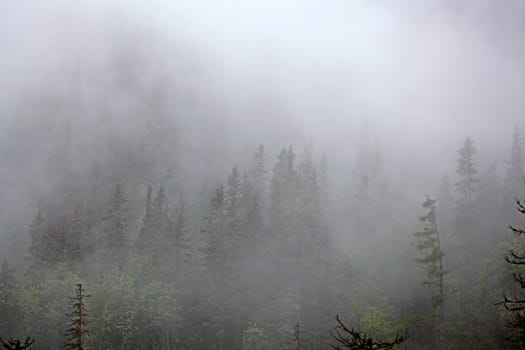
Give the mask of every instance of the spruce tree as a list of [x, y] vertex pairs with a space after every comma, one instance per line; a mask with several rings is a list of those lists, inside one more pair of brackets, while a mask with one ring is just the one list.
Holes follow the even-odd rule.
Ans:
[[225, 245], [224, 243], [225, 213], [225, 195], [224, 186], [222, 185], [217, 186], [213, 194], [210, 199], [209, 206], [205, 218], [205, 225], [202, 231], [207, 234], [207, 243], [204, 249], [209, 267], [218, 269], [223, 261], [222, 257]]
[[227, 183], [224, 200], [225, 218], [226, 229], [225, 241], [229, 255], [238, 255], [238, 246], [243, 234], [241, 204], [242, 206], [242, 197], [241, 178], [237, 166], [234, 166], [227, 180]]
[[432, 307], [437, 317], [438, 321], [436, 327], [436, 331], [440, 331], [440, 328], [443, 324], [444, 312], [443, 314], [444, 298], [444, 276], [446, 273], [443, 266], [443, 258], [444, 254], [442, 251], [439, 231], [437, 225], [435, 201], [428, 196], [421, 206], [429, 211], [426, 214], [420, 217], [420, 221], [424, 224], [423, 230], [415, 233], [416, 241], [416, 246], [423, 255], [415, 260], [426, 270], [427, 279], [424, 281], [424, 285], [435, 288], [432, 297]]
[[273, 175], [270, 186], [271, 192], [271, 203], [269, 216], [269, 221], [274, 235], [277, 235], [286, 230], [287, 224], [292, 218], [295, 205], [297, 181], [297, 175], [295, 167], [295, 155], [291, 146], [288, 148], [283, 148], [273, 169]]
[[510, 156], [508, 162], [508, 166], [507, 173], [505, 181], [505, 190], [506, 194], [515, 195], [515, 193], [519, 192], [521, 188], [525, 174], [525, 151], [523, 147], [523, 143], [521, 139], [519, 128], [516, 126], [513, 134], [512, 145], [510, 152]]
[[265, 191], [266, 185], [266, 167], [265, 169], [266, 158], [265, 149], [262, 144], [258, 146], [257, 152], [254, 155], [250, 171], [250, 176], [253, 188], [260, 199]]
[[75, 266], [78, 266], [84, 260], [84, 256], [86, 252], [86, 247], [85, 226], [83, 221], [82, 212], [80, 204], [77, 204], [74, 209], [69, 227], [68, 234], [66, 238], [66, 261]]
[[514, 203], [515, 199], [524, 193], [522, 186], [524, 180], [525, 182], [525, 152], [518, 127], [516, 126], [512, 139], [512, 144], [508, 161], [507, 162], [507, 169], [503, 184], [502, 203], [501, 207], [502, 211], [502, 222], [512, 222], [518, 218], [517, 214], [512, 203]]
[[87, 312], [84, 299], [90, 297], [90, 295], [86, 295], [84, 290], [82, 284], [78, 284], [74, 296], [70, 298], [69, 308], [71, 312], [66, 315], [70, 319], [64, 335], [66, 339], [61, 349], [68, 350], [84, 350], [84, 336], [89, 333], [86, 328], [86, 322]]
[[135, 244], [137, 251], [141, 254], [148, 254], [150, 249], [150, 241], [153, 234], [153, 224], [152, 201], [152, 187], [148, 186], [146, 198], [145, 212], [143, 218], [141, 227], [138, 235]]
[[437, 211], [439, 213], [438, 218], [438, 226], [442, 232], [446, 234], [450, 234], [452, 229], [453, 215], [454, 200], [451, 186], [448, 174], [444, 174], [442, 178], [441, 183], [439, 189], [438, 204]]
[[36, 269], [41, 267], [45, 260], [44, 241], [45, 236], [46, 224], [43, 216], [40, 210], [38, 210], [32, 221], [29, 231], [30, 242], [29, 251], [28, 249], [29, 254], [28, 258], [31, 269], [32, 270]]
[[129, 239], [127, 231], [127, 203], [121, 186], [117, 185], [113, 193], [106, 213], [103, 218], [103, 247], [106, 258], [114, 262], [120, 263], [126, 258], [129, 247]]
[[475, 166], [474, 158], [476, 151], [473, 140], [468, 136], [464, 141], [462, 147], [458, 151], [459, 157], [457, 160], [457, 173], [459, 177], [459, 181], [456, 183], [456, 187], [462, 198], [468, 202], [471, 202], [476, 191], [479, 180], [477, 176], [477, 170]]

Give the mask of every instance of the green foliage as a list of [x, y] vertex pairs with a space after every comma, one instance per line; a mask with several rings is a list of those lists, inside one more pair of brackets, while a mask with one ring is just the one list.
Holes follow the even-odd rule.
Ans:
[[371, 335], [376, 338], [386, 341], [392, 340], [399, 331], [399, 327], [396, 327], [392, 321], [390, 315], [384, 310], [380, 308], [376, 307], [368, 307], [364, 312], [360, 320], [360, 324], [363, 331]]
[[271, 343], [269, 337], [265, 334], [264, 330], [259, 327], [255, 324], [250, 324], [248, 328], [243, 332], [242, 339], [242, 350], [272, 350]]

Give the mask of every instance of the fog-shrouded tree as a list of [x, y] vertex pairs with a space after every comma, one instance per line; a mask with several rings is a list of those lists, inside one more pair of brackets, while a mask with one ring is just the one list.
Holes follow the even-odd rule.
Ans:
[[82, 284], [77, 284], [74, 297], [70, 297], [69, 307], [70, 311], [67, 315], [69, 322], [64, 334], [65, 340], [62, 349], [67, 350], [84, 350], [84, 336], [89, 333], [86, 327], [87, 310], [85, 304], [85, 299], [91, 296], [86, 294]]
[[512, 138], [512, 146], [511, 146], [509, 158], [507, 162], [508, 165], [505, 180], [504, 190], [507, 195], [511, 195], [513, 196], [522, 189], [523, 180], [525, 175], [525, 152], [523, 142], [521, 137], [519, 128], [516, 125]]
[[427, 196], [425, 201], [422, 203], [422, 207], [428, 211], [425, 215], [421, 216], [420, 220], [424, 225], [422, 230], [415, 233], [416, 240], [415, 245], [422, 255], [415, 260], [425, 269], [427, 279], [422, 283], [425, 285], [434, 289], [432, 293], [432, 308], [435, 313], [434, 317], [437, 319], [434, 329], [436, 336], [434, 339], [434, 346], [439, 345], [439, 336], [444, 318], [444, 278], [446, 271], [444, 270], [443, 261], [444, 254], [442, 250], [440, 234], [438, 228], [436, 216], [436, 201]]
[[86, 231], [83, 216], [82, 208], [80, 204], [77, 204], [74, 208], [69, 225], [69, 229], [66, 238], [66, 247], [65, 249], [66, 261], [75, 266], [79, 266], [84, 260], [87, 246]]
[[122, 263], [127, 256], [130, 245], [130, 239], [127, 232], [128, 218], [128, 214], [127, 201], [124, 195], [121, 185], [117, 185], [111, 197], [109, 205], [103, 218], [103, 248], [106, 259], [112, 262]]
[[150, 251], [152, 236], [154, 235], [153, 228], [153, 222], [152, 199], [152, 186], [150, 185], [147, 190], [145, 207], [144, 214], [142, 221], [142, 225], [138, 234], [135, 244], [137, 251], [142, 254], [146, 254]]
[[[522, 295], [506, 295], [502, 303], [506, 310], [510, 312], [510, 320], [507, 325], [515, 332], [511, 337], [511, 340], [523, 347], [525, 344], [525, 297]], [[506, 262], [513, 267], [513, 277], [515, 281], [521, 289], [525, 288], [525, 277], [523, 274], [522, 269], [525, 264], [525, 254], [517, 249], [515, 250], [511, 250], [506, 257]], [[525, 234], [525, 228], [511, 225], [510, 228], [514, 235], [523, 237]], [[525, 202], [521, 200], [516, 200], [517, 211], [525, 216]]]
[[474, 158], [477, 151], [472, 138], [468, 137], [463, 141], [462, 147], [456, 152], [460, 155], [457, 161], [457, 172], [459, 179], [456, 185], [456, 189], [460, 194], [462, 199], [468, 202], [472, 201], [475, 192], [476, 192], [479, 181], [477, 175], [478, 171], [477, 171]]
[[502, 222], [512, 222], [518, 218], [517, 214], [512, 204], [517, 197], [521, 197], [525, 192], [522, 185], [525, 178], [525, 150], [519, 128], [516, 125], [512, 138], [512, 143], [509, 156], [508, 154], [506, 173], [503, 181], [502, 206]]
[[457, 166], [456, 172], [459, 180], [456, 182], [457, 200], [455, 208], [455, 215], [453, 228], [457, 246], [454, 252], [451, 252], [456, 266], [456, 278], [458, 286], [457, 301], [460, 312], [459, 316], [463, 317], [469, 302], [470, 286], [473, 283], [479, 262], [473, 254], [469, 254], [469, 246], [479, 232], [477, 229], [476, 207], [474, 202], [475, 196], [479, 189], [478, 185], [480, 181], [478, 177], [478, 172], [475, 162], [476, 149], [472, 138], [467, 137], [458, 151]]
[[36, 269], [41, 268], [46, 258], [44, 248], [44, 239], [45, 235], [46, 225], [42, 212], [38, 210], [33, 219], [29, 229], [30, 247], [29, 245], [28, 254], [29, 252], [28, 258], [31, 269]]
[[266, 189], [267, 183], [266, 158], [266, 151], [264, 145], [260, 144], [254, 154], [249, 174], [254, 191], [259, 199], [258, 200], [261, 204], [264, 203]]
[[437, 200], [438, 226], [443, 234], [450, 235], [452, 230], [454, 202], [454, 196], [453, 198], [452, 188], [448, 174], [444, 174], [441, 181], [439, 189], [438, 202]]
[[235, 258], [238, 254], [239, 244], [243, 237], [242, 212], [242, 182], [241, 175], [237, 166], [235, 165], [228, 176], [224, 196], [225, 233], [224, 237], [224, 243], [229, 257], [223, 257], [229, 260]]

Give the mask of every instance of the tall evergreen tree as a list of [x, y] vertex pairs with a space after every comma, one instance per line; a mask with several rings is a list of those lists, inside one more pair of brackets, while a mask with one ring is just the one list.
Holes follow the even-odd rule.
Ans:
[[451, 186], [448, 174], [444, 174], [442, 178], [441, 183], [439, 188], [438, 205], [437, 212], [439, 213], [438, 218], [438, 225], [441, 231], [446, 234], [450, 234], [452, 229], [453, 216], [454, 200]]
[[[438, 331], [443, 324], [444, 315], [443, 311], [444, 301], [444, 276], [446, 272], [443, 266], [443, 252], [441, 246], [441, 242], [437, 224], [435, 201], [428, 196], [421, 206], [429, 212], [419, 218], [424, 225], [423, 230], [415, 233], [416, 241], [416, 246], [423, 256], [416, 259], [419, 264], [426, 270], [427, 278], [424, 282], [424, 285], [436, 288], [432, 297], [432, 306], [438, 320], [435, 331]], [[434, 338], [434, 344], [438, 343], [438, 339]]]
[[459, 157], [457, 160], [457, 173], [460, 178], [456, 185], [457, 190], [461, 195], [463, 199], [469, 202], [473, 199], [473, 196], [477, 189], [477, 185], [479, 182], [477, 175], [477, 170], [475, 166], [474, 158], [476, 151], [473, 140], [468, 136], [464, 141], [462, 147], [458, 151]]
[[74, 209], [71, 219], [70, 225], [66, 239], [66, 261], [72, 264], [77, 266], [83, 262], [86, 251], [87, 244], [85, 234], [85, 226], [83, 221], [81, 204], [77, 204]]
[[295, 154], [291, 145], [288, 149], [283, 148], [273, 169], [273, 176], [271, 182], [271, 192], [270, 221], [271, 229], [274, 235], [284, 230], [292, 218], [296, 197], [297, 176], [295, 166]]
[[75, 292], [75, 296], [70, 298], [70, 311], [67, 315], [70, 319], [69, 323], [64, 334], [65, 341], [61, 349], [68, 350], [84, 350], [84, 336], [89, 333], [86, 328], [86, 320], [87, 312], [85, 304], [85, 298], [90, 297], [90, 295], [86, 295], [84, 290], [82, 284], [78, 284]]
[[153, 223], [152, 200], [152, 188], [150, 184], [147, 190], [145, 210], [143, 218], [141, 227], [135, 243], [136, 248], [139, 253], [144, 254], [148, 254], [150, 251], [151, 241], [153, 234]]
[[260, 198], [265, 191], [266, 185], [266, 170], [265, 166], [266, 160], [266, 155], [264, 146], [261, 143], [258, 148], [254, 155], [250, 171], [250, 176], [254, 190], [257, 194]]
[[210, 267], [218, 268], [222, 260], [221, 257], [224, 252], [224, 237], [223, 237], [225, 225], [225, 195], [224, 186], [222, 185], [217, 186], [210, 200], [209, 206], [205, 218], [205, 226], [203, 230], [207, 235], [207, 242], [204, 250], [206, 254], [207, 262]]
[[29, 231], [30, 242], [29, 253], [29, 258], [30, 266], [32, 270], [41, 267], [45, 260], [44, 241], [46, 226], [42, 212], [38, 210], [32, 221]]
[[523, 147], [523, 143], [520, 134], [519, 128], [516, 126], [513, 134], [512, 145], [510, 152], [510, 156], [508, 162], [508, 166], [507, 173], [505, 181], [505, 190], [507, 195], [515, 196], [517, 192], [519, 192], [523, 183], [525, 174], [525, 151]]
[[506, 175], [503, 181], [502, 201], [501, 210], [502, 223], [508, 222], [512, 222], [518, 218], [518, 215], [514, 209], [513, 204], [515, 199], [525, 193], [522, 186], [525, 180], [525, 152], [518, 127], [516, 125], [512, 139], [512, 145], [507, 163], [507, 168]]
[[127, 224], [128, 220], [127, 215], [127, 203], [121, 186], [117, 185], [112, 195], [109, 206], [106, 213], [103, 217], [103, 247], [106, 257], [113, 262], [121, 262], [125, 259], [128, 252], [130, 241], [127, 231]]
[[242, 206], [242, 196], [241, 177], [237, 166], [234, 166], [227, 180], [227, 183], [224, 200], [225, 218], [226, 221], [225, 234], [224, 238], [228, 253], [235, 255], [238, 253], [238, 246], [243, 234], [241, 204]]

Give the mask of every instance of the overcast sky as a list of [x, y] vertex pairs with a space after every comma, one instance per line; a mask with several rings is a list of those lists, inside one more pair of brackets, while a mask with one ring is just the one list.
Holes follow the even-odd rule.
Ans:
[[231, 148], [256, 140], [261, 142], [273, 138], [280, 142], [312, 140], [323, 150], [353, 149], [364, 119], [381, 146], [395, 153], [452, 154], [467, 134], [472, 135], [485, 153], [495, 154], [508, 146], [508, 137], [514, 125], [522, 123], [525, 106], [525, 40], [525, 4], [517, 0], [367, 1], [363, 0], [173, 1], [47, 1], [7, 0], [0, 5], [0, 116], [4, 122], [21, 118], [19, 105], [26, 105], [28, 98], [48, 94], [67, 97], [71, 92], [71, 76], [80, 75], [83, 86], [79, 88], [87, 110], [101, 99], [111, 101], [114, 114], [123, 114], [130, 102], [119, 98], [110, 81], [122, 70], [131, 69], [139, 73], [136, 79], [121, 84], [134, 84], [146, 91], [160, 80], [176, 95], [180, 119], [189, 124], [208, 123], [212, 117], [236, 126]]

